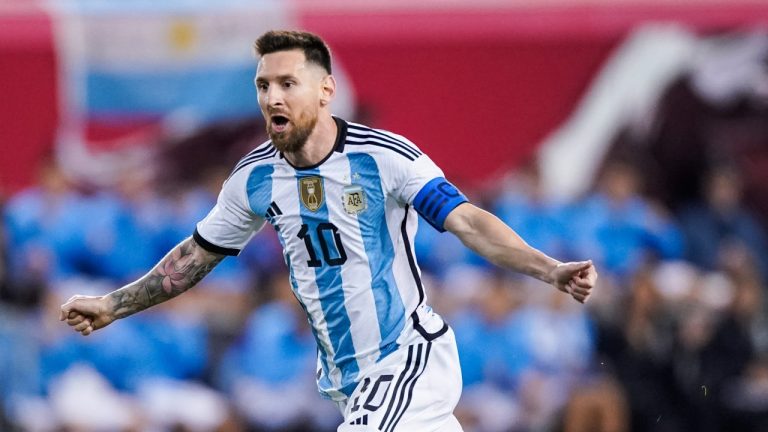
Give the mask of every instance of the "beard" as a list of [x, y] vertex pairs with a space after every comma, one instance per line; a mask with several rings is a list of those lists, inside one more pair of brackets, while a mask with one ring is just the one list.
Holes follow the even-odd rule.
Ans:
[[281, 152], [296, 152], [302, 149], [306, 143], [308, 138], [313, 131], [318, 120], [318, 115], [306, 114], [298, 118], [295, 122], [291, 122], [291, 126], [288, 130], [278, 133], [274, 132], [271, 126], [271, 120], [268, 121], [267, 127], [267, 131], [274, 147]]

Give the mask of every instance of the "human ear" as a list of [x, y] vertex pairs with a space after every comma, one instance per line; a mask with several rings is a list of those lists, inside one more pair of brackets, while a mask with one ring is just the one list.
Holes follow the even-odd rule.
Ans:
[[321, 93], [320, 102], [321, 106], [327, 106], [331, 102], [335, 95], [336, 87], [336, 83], [335, 78], [331, 75], [326, 75], [321, 83]]

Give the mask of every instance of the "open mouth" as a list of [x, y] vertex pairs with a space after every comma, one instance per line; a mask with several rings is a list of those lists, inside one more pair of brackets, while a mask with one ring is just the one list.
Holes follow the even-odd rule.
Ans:
[[271, 117], [272, 128], [276, 132], [280, 132], [284, 131], [287, 127], [289, 120], [287, 117], [280, 115], [275, 115]]

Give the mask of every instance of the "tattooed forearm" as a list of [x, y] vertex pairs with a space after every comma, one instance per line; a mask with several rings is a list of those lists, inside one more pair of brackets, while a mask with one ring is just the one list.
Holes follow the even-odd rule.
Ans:
[[163, 302], [184, 292], [196, 284], [214, 268], [225, 256], [209, 252], [201, 248], [192, 238], [188, 238], [177, 246], [162, 259], [149, 273], [138, 280], [110, 294], [113, 304], [113, 311], [116, 318], [122, 318], [152, 306]]

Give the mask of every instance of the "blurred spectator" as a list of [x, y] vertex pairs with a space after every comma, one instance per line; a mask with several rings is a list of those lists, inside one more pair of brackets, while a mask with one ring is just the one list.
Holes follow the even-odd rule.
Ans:
[[[20, 406], [28, 408], [33, 405], [42, 410], [51, 410], [51, 421], [65, 427], [87, 430], [127, 430], [141, 424], [143, 428], [167, 428], [179, 426], [191, 430], [210, 430], [228, 421], [229, 411], [226, 400], [213, 390], [195, 382], [200, 381], [208, 362], [207, 335], [204, 321], [159, 310], [146, 312], [130, 323], [118, 326], [106, 337], [83, 338], [75, 334], [53, 335], [43, 347], [40, 358], [40, 370], [43, 388], [41, 394], [47, 396], [47, 401], [37, 402], [35, 398], [22, 398]], [[78, 394], [88, 387], [90, 404]], [[30, 422], [17, 410], [17, 422]]]
[[538, 167], [534, 164], [529, 164], [509, 174], [502, 183], [503, 187], [493, 206], [493, 213], [514, 229], [523, 238], [532, 246], [552, 256], [566, 256], [565, 240], [568, 236], [563, 217], [564, 216], [562, 207], [549, 198], [545, 196]]
[[38, 185], [21, 192], [11, 198], [4, 210], [4, 223], [7, 230], [9, 250], [14, 251], [9, 256], [9, 296], [23, 303], [36, 303], [48, 283], [67, 274], [71, 274], [73, 270], [67, 263], [76, 262], [82, 245], [79, 241], [81, 235], [78, 231], [83, 225], [83, 199], [53, 160], [45, 158], [38, 168]]
[[0, 301], [0, 430], [6, 430], [3, 426], [5, 417], [3, 413], [7, 413], [9, 420], [12, 420], [15, 401], [21, 397], [40, 394], [41, 382], [39, 374], [40, 362], [40, 348], [41, 342], [38, 330], [40, 319], [38, 315]]
[[519, 335], [509, 331], [517, 311], [524, 303], [521, 290], [504, 277], [503, 273], [497, 273], [490, 279], [473, 306], [467, 305], [454, 315], [451, 320], [458, 341], [464, 386], [468, 388], [478, 383], [491, 381], [501, 388], [509, 389], [516, 386], [521, 371], [531, 365], [530, 353], [525, 350]]
[[82, 228], [82, 248], [79, 252], [79, 265], [75, 268], [81, 276], [99, 279], [105, 279], [121, 284], [138, 277], [157, 262], [165, 251], [161, 249], [157, 239], [163, 238], [163, 230], [168, 228], [169, 204], [156, 193], [151, 171], [143, 170], [128, 170], [120, 175], [116, 190], [103, 189], [95, 192], [79, 205], [79, 210], [87, 222]]
[[[704, 432], [725, 430], [728, 426], [723, 417], [722, 393], [724, 384], [741, 373], [753, 354], [753, 349], [747, 327], [732, 314], [733, 310], [717, 310], [709, 300], [711, 290], [725, 291], [734, 289], [732, 282], [726, 278], [718, 278], [714, 280], [703, 280], [697, 288], [698, 300], [689, 304], [689, 308], [681, 315], [673, 358], [673, 370], [677, 393], [682, 397], [680, 404], [684, 430], [695, 430]], [[726, 302], [730, 305], [732, 297]]]
[[512, 425], [520, 423], [522, 414], [518, 403], [513, 394], [523, 370], [531, 366], [530, 353], [525, 350], [520, 337], [511, 331], [510, 326], [516, 312], [523, 304], [522, 290], [510, 283], [501, 272], [496, 272], [473, 303], [464, 307], [451, 318], [451, 324], [456, 335], [462, 372], [464, 391], [457, 410], [457, 415], [465, 429], [488, 432], [509, 430]]
[[610, 377], [603, 376], [581, 385], [576, 388], [572, 397], [566, 406], [562, 421], [564, 432], [624, 432], [629, 431], [629, 409], [624, 391], [618, 382]]
[[419, 227], [414, 242], [416, 255], [420, 268], [442, 281], [449, 283], [452, 278], [452, 273], [458, 270], [478, 270], [482, 271], [491, 269], [491, 265], [481, 257], [467, 248], [455, 236], [444, 235], [430, 226], [428, 222], [419, 216]]
[[571, 391], [579, 385], [580, 377], [585, 374], [592, 363], [595, 343], [594, 325], [583, 307], [536, 282], [529, 282], [528, 297], [540, 293], [540, 301], [530, 302], [521, 310], [510, 330], [523, 338], [525, 348], [533, 360], [531, 369], [525, 372], [522, 378], [519, 394], [524, 415], [523, 430], [541, 430], [554, 427], [559, 421], [558, 416], [570, 397]]
[[743, 247], [735, 247], [722, 254], [721, 265], [721, 271], [731, 279], [735, 287], [733, 297], [728, 306], [734, 319], [748, 331], [752, 345], [757, 353], [768, 353], [768, 316], [766, 312], [766, 282], [762, 280], [754, 263], [753, 256]]
[[146, 381], [157, 378], [170, 379], [200, 379], [207, 362], [207, 338], [206, 329], [202, 321], [165, 313], [157, 313], [153, 311], [138, 316], [135, 323], [120, 326], [107, 337], [83, 338], [73, 333], [57, 337], [44, 347], [42, 358], [42, 373], [46, 386], [57, 376], [65, 372], [74, 365], [86, 363], [108, 379], [118, 390], [134, 392]]
[[585, 199], [572, 206], [568, 219], [571, 254], [580, 257], [592, 257], [604, 272], [610, 272], [627, 278], [649, 258], [676, 259], [682, 254], [682, 237], [677, 227], [664, 213], [661, 208], [641, 196], [641, 178], [636, 167], [624, 161], [614, 160], [608, 162], [598, 182], [598, 189]]
[[765, 281], [768, 276], [768, 241], [765, 230], [750, 211], [742, 205], [742, 185], [740, 173], [731, 165], [717, 165], [710, 170], [705, 179], [703, 186], [703, 198], [700, 202], [692, 204], [681, 212], [680, 220], [686, 239], [686, 258], [705, 269], [713, 269], [718, 267], [725, 249], [744, 245], [758, 267], [761, 276]]
[[226, 353], [219, 369], [221, 385], [230, 395], [238, 411], [252, 426], [262, 430], [316, 430], [335, 430], [342, 417], [330, 401], [322, 401], [314, 389], [315, 361], [316, 346], [306, 316], [296, 303], [287, 274], [277, 273], [271, 279], [267, 302], [255, 309], [249, 319], [240, 338]]
[[[630, 409], [630, 423], [632, 431], [649, 431], [675, 432], [682, 430], [675, 409], [675, 400], [671, 383], [672, 379], [671, 362], [673, 339], [672, 335], [673, 323], [654, 276], [656, 268], [652, 266], [644, 266], [638, 270], [629, 281], [629, 295], [619, 301], [615, 306], [622, 312], [615, 322], [601, 322], [598, 349], [609, 369], [614, 370], [626, 393]], [[689, 281], [673, 281], [684, 285]]]
[[[680, 430], [717, 431], [733, 430], [727, 412], [726, 388], [733, 387], [753, 357], [763, 332], [760, 325], [764, 320], [762, 301], [763, 288], [746, 254], [732, 252], [725, 267], [717, 272], [707, 272], [685, 263], [663, 263], [644, 266], [632, 278], [624, 319], [600, 322], [600, 351], [625, 388], [631, 414], [632, 430], [676, 431]], [[616, 307], [622, 309], [620, 302]]]
[[722, 400], [725, 407], [726, 418], [723, 423], [734, 430], [746, 432], [758, 432], [768, 430], [768, 357], [764, 356], [751, 361], [740, 376], [735, 377], [724, 385]]
[[457, 314], [452, 320], [459, 344], [465, 389], [459, 412], [470, 430], [486, 431], [535, 430], [550, 428], [557, 422], [557, 415], [566, 403], [570, 391], [577, 382], [577, 376], [585, 372], [592, 359], [594, 336], [589, 318], [579, 306], [536, 282], [526, 286], [511, 286], [505, 278], [499, 277], [483, 294], [479, 307]]
[[674, 358], [674, 375], [681, 399], [686, 428], [703, 431], [719, 431], [728, 430], [732, 427], [726, 414], [728, 401], [724, 392], [728, 384], [734, 382], [743, 374], [755, 355], [757, 338], [759, 323], [764, 322], [761, 310], [764, 288], [747, 251], [730, 250], [721, 264], [720, 271], [707, 274], [698, 281], [687, 309], [681, 314]]

